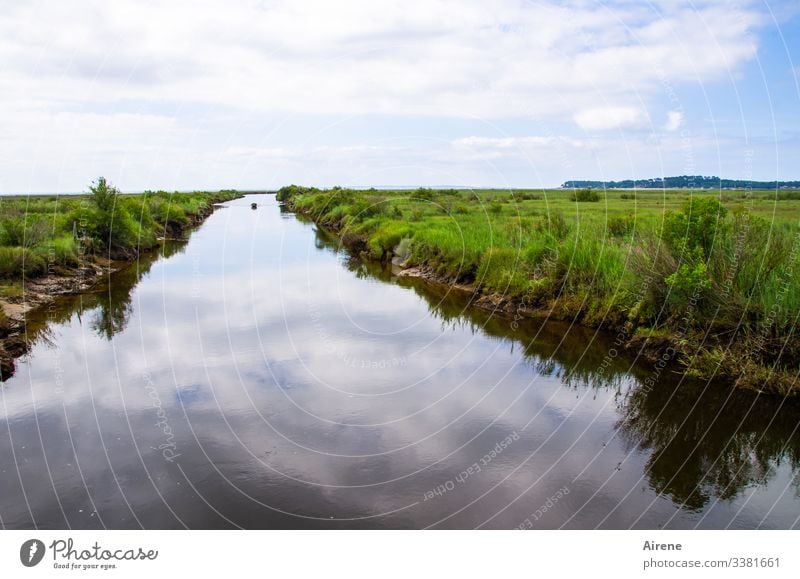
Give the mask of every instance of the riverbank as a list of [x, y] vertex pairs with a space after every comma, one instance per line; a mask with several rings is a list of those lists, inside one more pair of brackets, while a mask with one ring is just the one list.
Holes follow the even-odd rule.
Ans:
[[[557, 191], [381, 191], [321, 190], [292, 186], [281, 189], [278, 198], [292, 210], [335, 232], [348, 251], [366, 258], [394, 264], [400, 276], [411, 276], [472, 293], [472, 305], [511, 317], [540, 317], [572, 321], [613, 333], [615, 348], [626, 348], [657, 366], [679, 365], [687, 376], [704, 380], [718, 380], [766, 394], [795, 396], [800, 344], [793, 329], [800, 306], [800, 286], [797, 249], [800, 236], [793, 217], [798, 209], [796, 202], [771, 199], [766, 191], [723, 197], [710, 192], [677, 191], [642, 194]], [[766, 221], [771, 205], [783, 219]]]
[[157, 250], [163, 241], [181, 239], [191, 230], [199, 225], [214, 211], [216, 204], [243, 196], [235, 191], [180, 193], [150, 192], [125, 196], [112, 187], [103, 186], [98, 197], [96, 190], [86, 195], [67, 198], [49, 197], [21, 197], [1, 198], [2, 218], [0, 222], [0, 273], [0, 382], [14, 374], [15, 360], [27, 352], [29, 347], [25, 322], [31, 313], [48, 305], [61, 296], [80, 294], [89, 290], [105, 277], [134, 263], [140, 256]]

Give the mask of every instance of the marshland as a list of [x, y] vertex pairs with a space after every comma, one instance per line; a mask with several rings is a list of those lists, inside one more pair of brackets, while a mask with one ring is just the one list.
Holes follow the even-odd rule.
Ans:
[[729, 381], [738, 386], [780, 396], [795, 396], [800, 346], [795, 330], [800, 308], [800, 196], [797, 191], [760, 190], [597, 190], [593, 189], [524, 191], [474, 190], [357, 191], [338, 188], [327, 190], [291, 186], [281, 189], [277, 196], [293, 209], [336, 231], [346, 246], [369, 259], [402, 265], [406, 274], [417, 275], [436, 282], [467, 287], [479, 305], [508, 314], [559, 319], [608, 330], [618, 335], [618, 344], [653, 360], [662, 358], [681, 367], [682, 372], [697, 379]]
[[[694, 370], [686, 345], [675, 341], [680, 312], [694, 302], [686, 344], [714, 319], [717, 268], [733, 269], [730, 304], [745, 300], [741, 336], [765, 334], [772, 285], [792, 266], [770, 243], [792, 243], [793, 222], [769, 219], [772, 210], [797, 211], [794, 200], [775, 200], [762, 193], [616, 192], [594, 195], [569, 191], [384, 191], [316, 190], [291, 187], [276, 195], [234, 195], [175, 240], [159, 225], [154, 250], [115, 254], [128, 265], [95, 278], [87, 290], [59, 296], [26, 313], [24, 333], [29, 345], [2, 386], [4, 436], [0, 448], [0, 516], [6, 528], [596, 528], [790, 528], [797, 525], [799, 449], [797, 402], [777, 391]], [[745, 269], [752, 262], [714, 257], [726, 243], [738, 248], [734, 254], [768, 262], [767, 277]], [[637, 292], [646, 259], [665, 269], [649, 268], [654, 293]], [[783, 340], [788, 318], [773, 314], [770, 336]], [[715, 343], [701, 342], [703, 357], [725, 350], [721, 329]], [[110, 244], [97, 242], [94, 260], [106, 264]], [[685, 241], [656, 234], [661, 229], [690, 232]], [[717, 318], [731, 323], [738, 310], [721, 308]], [[775, 368], [787, 374], [793, 361], [779, 357]], [[765, 357], [740, 362], [768, 369]], [[6, 282], [26, 293], [26, 279]], [[717, 227], [708, 246], [708, 219]]]

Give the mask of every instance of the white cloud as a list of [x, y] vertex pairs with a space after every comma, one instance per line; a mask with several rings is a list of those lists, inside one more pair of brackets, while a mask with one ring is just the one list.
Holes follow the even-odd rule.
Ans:
[[[178, 187], [203, 186], [212, 165], [241, 162], [250, 146], [276, 162], [287, 155], [286, 143], [271, 141], [267, 133], [259, 143], [241, 141], [242, 128], [265, 116], [315, 119], [325, 115], [399, 115], [495, 120], [518, 119], [575, 122], [586, 131], [637, 127], [648, 123], [645, 109], [665, 93], [665, 83], [704, 82], [727, 78], [734, 68], [757, 55], [753, 33], [761, 19], [747, 1], [734, 11], [712, 2], [605, 3], [499, 0], [490, 6], [476, 0], [345, 0], [229, 0], [224, 7], [212, 0], [178, 0], [168, 3], [93, 0], [77, 4], [46, 0], [34, 3], [6, 2], [0, 25], [0, 113], [3, 123], [0, 151], [5, 167], [0, 188], [8, 190], [75, 188], [108, 167], [129, 176], [144, 175]], [[229, 164], [226, 175], [241, 174], [241, 168]], [[290, 161], [302, 163], [302, 155], [290, 154]], [[357, 152], [368, 159], [372, 153], [364, 147]]]
[[664, 127], [665, 130], [671, 132], [677, 131], [683, 125], [684, 121], [684, 116], [683, 112], [679, 111], [669, 111], [667, 114], [667, 121]]
[[588, 150], [596, 147], [597, 143], [591, 139], [578, 139], [561, 136], [494, 137], [486, 137], [472, 136], [454, 140], [452, 144], [455, 151], [462, 155], [466, 152], [472, 152], [475, 158], [486, 159], [511, 158], [521, 158], [527, 156], [535, 156], [540, 159], [542, 154], [550, 155], [555, 151], [572, 151], [578, 149]]
[[574, 120], [579, 127], [588, 131], [617, 129], [634, 128], [639, 128], [645, 126], [648, 120], [647, 114], [641, 108], [626, 106], [607, 106], [605, 107], [595, 107], [579, 111], [574, 117]]
[[598, 8], [579, 1], [571, 6], [501, 0], [488, 10], [484, 3], [442, 0], [376, 2], [361, 0], [333, 3], [324, 0], [259, 2], [249, 1], [230, 2], [221, 10], [217, 2], [173, 2], [165, 6], [135, 1], [99, 2], [82, 9], [48, 0], [9, 9], [0, 26], [0, 55], [8, 68], [0, 85], [9, 101], [34, 96], [53, 102], [111, 103], [133, 98], [151, 101], [210, 103], [249, 109], [309, 113], [380, 113], [497, 116], [572, 114], [601, 98], [607, 101], [629, 99], [631, 94], [657, 92], [659, 78], [712, 78], [726, 75], [729, 67], [754, 56], [756, 50], [747, 30], [757, 19], [748, 10], [733, 14], [709, 4], [690, 11], [664, 5], [658, 12], [627, 3]]

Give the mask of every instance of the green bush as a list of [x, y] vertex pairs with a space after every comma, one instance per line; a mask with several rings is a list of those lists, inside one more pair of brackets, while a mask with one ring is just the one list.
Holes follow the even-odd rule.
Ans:
[[432, 189], [428, 188], [423, 188], [421, 187], [414, 191], [410, 196], [413, 199], [430, 201], [434, 199], [436, 193]]
[[664, 224], [663, 235], [664, 239], [671, 248], [681, 254], [693, 252], [696, 248], [700, 248], [706, 258], [710, 256], [714, 242], [718, 233], [725, 225], [726, 208], [714, 197], [694, 197], [685, 203], [682, 211], [667, 213]]
[[3, 218], [0, 222], [0, 244], [7, 246], [25, 247], [30, 248], [40, 243], [48, 237], [50, 228], [46, 220], [38, 216], [29, 214], [24, 214], [16, 216]]
[[408, 238], [411, 232], [410, 227], [401, 222], [392, 221], [384, 224], [372, 235], [369, 242], [370, 252], [373, 257], [380, 259], [395, 248], [404, 238]]
[[46, 264], [44, 259], [29, 249], [20, 247], [0, 247], [0, 278], [10, 279], [24, 277], [33, 278], [43, 275], [46, 271]]
[[614, 216], [608, 219], [608, 231], [611, 236], [618, 237], [624, 237], [630, 234], [634, 228], [634, 218], [631, 216]]
[[76, 241], [69, 233], [48, 241], [34, 248], [34, 252], [48, 263], [52, 263], [60, 265], [71, 266], [78, 265], [79, 261], [78, 251], [79, 249]]
[[557, 211], [552, 211], [542, 217], [537, 227], [538, 231], [548, 231], [556, 240], [564, 240], [569, 234], [571, 230], [571, 227], [562, 213]]
[[164, 225], [172, 223], [182, 226], [187, 224], [189, 220], [182, 206], [177, 203], [173, 203], [171, 200], [160, 197], [154, 197], [149, 202], [149, 212], [154, 221], [160, 224]]
[[671, 290], [670, 297], [674, 304], [680, 307], [686, 307], [694, 296], [698, 302], [702, 295], [703, 291], [709, 287], [711, 283], [705, 263], [701, 261], [692, 264], [686, 263], [681, 264], [677, 271], [666, 277], [665, 280]]
[[598, 202], [600, 198], [597, 192], [591, 189], [581, 189], [579, 190], [575, 190], [570, 197], [571, 200], [577, 202]]
[[530, 269], [533, 270], [542, 265], [557, 259], [559, 254], [557, 240], [552, 236], [548, 234], [543, 234], [534, 237], [523, 250], [522, 257]]

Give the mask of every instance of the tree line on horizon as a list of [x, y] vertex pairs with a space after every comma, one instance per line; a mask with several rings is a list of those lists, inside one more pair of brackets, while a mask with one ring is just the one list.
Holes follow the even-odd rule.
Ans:
[[628, 189], [640, 188], [645, 189], [703, 188], [720, 189], [734, 188], [739, 189], [767, 189], [800, 188], [800, 181], [762, 181], [725, 179], [715, 176], [696, 176], [685, 175], [671, 177], [613, 181], [577, 180], [570, 180], [563, 183], [561, 188], [570, 189], [594, 188], [613, 189], [623, 188]]

